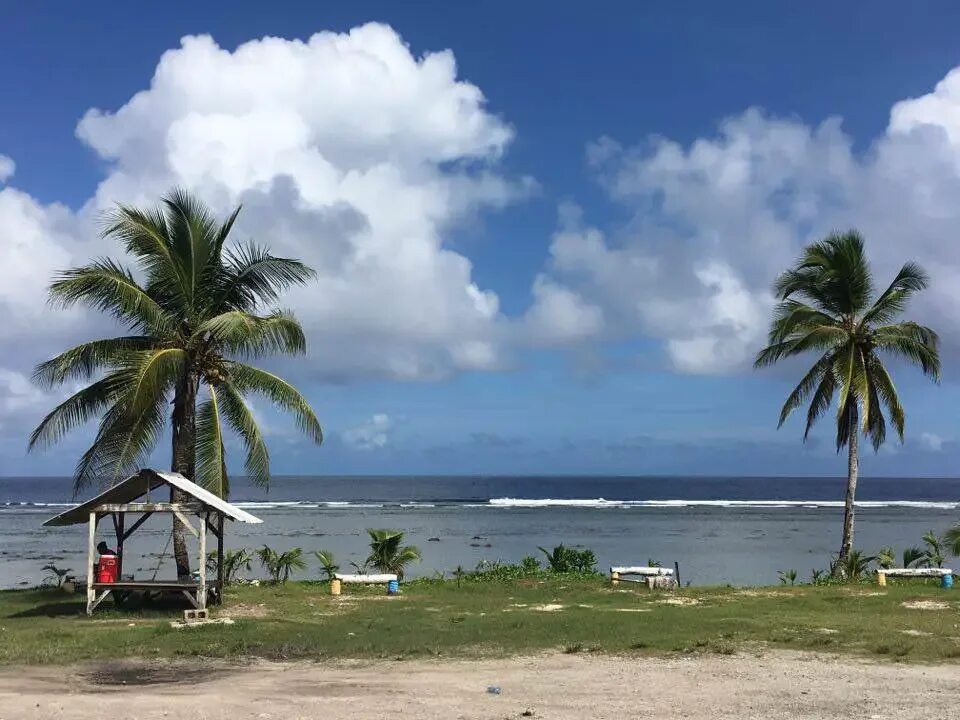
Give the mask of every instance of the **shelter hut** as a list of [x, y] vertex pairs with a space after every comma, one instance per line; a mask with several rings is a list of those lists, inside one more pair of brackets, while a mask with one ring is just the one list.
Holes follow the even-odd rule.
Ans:
[[[177, 473], [144, 469], [91, 499], [69, 509], [45, 522], [43, 526], [62, 526], [88, 523], [87, 592], [87, 612], [88, 616], [112, 591], [180, 592], [199, 610], [206, 609], [208, 592], [211, 585], [216, 588], [216, 597], [222, 600], [224, 580], [223, 553], [225, 519], [247, 523], [262, 523], [260, 519], [229, 503]], [[122, 573], [124, 543], [151, 516], [157, 513], [174, 514], [198, 541], [198, 576], [187, 580], [126, 579]], [[118, 571], [116, 582], [98, 583], [94, 571], [94, 558], [98, 523], [107, 516], [111, 517], [116, 538]], [[206, 574], [207, 530], [216, 538], [217, 577], [214, 583], [208, 584]], [[152, 502], [151, 494], [160, 489], [177, 489], [187, 496], [186, 503]], [[129, 513], [139, 516], [127, 526], [126, 518]], [[189, 520], [193, 515], [200, 521], [196, 527]]]

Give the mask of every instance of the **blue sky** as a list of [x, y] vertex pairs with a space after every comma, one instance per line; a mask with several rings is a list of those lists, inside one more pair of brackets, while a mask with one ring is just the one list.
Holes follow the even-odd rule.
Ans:
[[867, 473], [953, 475], [957, 455], [955, 362], [959, 326], [952, 317], [960, 255], [954, 247], [960, 173], [960, 77], [953, 78], [960, 9], [945, 3], [807, 3], [783, 10], [768, 3], [606, 4], [408, 3], [167, 4], [131, 12], [121, 3], [66, 7], [34, 2], [15, 7], [0, 28], [0, 145], [0, 184], [0, 304], [15, 326], [0, 337], [0, 474], [68, 473], [88, 436], [81, 432], [57, 450], [26, 457], [25, 432], [55, 399], [24, 384], [32, 365], [72, 340], [109, 329], [93, 317], [55, 317], [38, 305], [44, 278], [60, 266], [111, 250], [95, 239], [95, 218], [110, 202], [152, 199], [173, 183], [189, 185], [219, 210], [244, 202], [244, 233], [303, 256], [321, 269], [321, 284], [289, 301], [308, 327], [309, 357], [277, 364], [310, 396], [328, 434], [324, 448], [312, 448], [266, 406], [257, 408], [269, 430], [276, 472], [291, 473], [538, 473], [841, 474], [828, 425], [804, 446], [799, 421], [774, 428], [780, 403], [801, 365], [754, 374], [748, 360], [762, 341], [772, 277], [807, 241], [834, 227], [862, 227], [881, 279], [910, 257], [931, 269], [935, 285], [910, 312], [942, 331], [947, 374], [939, 388], [896, 366], [908, 414], [908, 439], [864, 460]]

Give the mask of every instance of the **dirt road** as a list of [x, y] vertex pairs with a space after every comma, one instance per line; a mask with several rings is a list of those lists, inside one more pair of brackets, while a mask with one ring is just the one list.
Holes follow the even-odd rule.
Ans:
[[[170, 718], [215, 720], [321, 718], [371, 719], [376, 718], [485, 718], [623, 719], [639, 717], [710, 719], [717, 718], [928, 718], [950, 714], [960, 701], [960, 666], [924, 666], [891, 664], [771, 651], [761, 656], [704, 656], [672, 659], [558, 655], [508, 660], [297, 664], [258, 663], [241, 667], [208, 662], [185, 664], [114, 663], [64, 668], [0, 668], [0, 720], [47, 718]], [[500, 694], [488, 693], [488, 686], [500, 687]]]

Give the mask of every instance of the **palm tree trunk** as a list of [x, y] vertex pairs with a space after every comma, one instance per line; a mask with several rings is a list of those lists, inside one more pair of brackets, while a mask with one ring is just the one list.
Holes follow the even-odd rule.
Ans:
[[[198, 382], [196, 374], [188, 370], [175, 392], [172, 422], [172, 470], [193, 481], [195, 472], [196, 406]], [[177, 570], [178, 579], [186, 579], [190, 577], [190, 560], [186, 545], [185, 528], [177, 517], [173, 515], [173, 549]], [[180, 503], [186, 501], [186, 496], [181, 491], [171, 488], [171, 503]]]
[[848, 472], [842, 541], [837, 565], [841, 565], [851, 552], [853, 544], [855, 500], [859, 466], [858, 449], [859, 428], [857, 408], [854, 406], [849, 415], [848, 462]]

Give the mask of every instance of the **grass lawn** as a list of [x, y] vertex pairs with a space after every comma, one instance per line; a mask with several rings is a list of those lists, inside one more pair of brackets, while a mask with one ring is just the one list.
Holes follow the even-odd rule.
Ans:
[[225, 607], [213, 609], [212, 615], [233, 617], [235, 624], [173, 629], [169, 621], [183, 618], [180, 610], [119, 610], [106, 601], [91, 619], [84, 616], [84, 596], [43, 589], [0, 592], [0, 663], [57, 663], [135, 656], [146, 658], [190, 657], [294, 659], [447, 657], [491, 657], [547, 651], [625, 653], [730, 653], [774, 647], [849, 653], [910, 662], [960, 661], [960, 591], [945, 591], [931, 585], [780, 587], [748, 589], [690, 588], [670, 593], [627, 584], [614, 588], [602, 579], [568, 579], [561, 576], [549, 579], [488, 582], [423, 581], [404, 585], [401, 597], [387, 598], [382, 589], [345, 586], [345, 594], [334, 599], [325, 584], [290, 582], [283, 586], [234, 586], [228, 590]]

